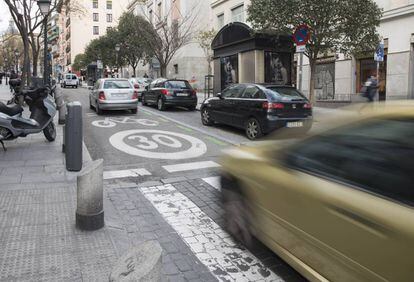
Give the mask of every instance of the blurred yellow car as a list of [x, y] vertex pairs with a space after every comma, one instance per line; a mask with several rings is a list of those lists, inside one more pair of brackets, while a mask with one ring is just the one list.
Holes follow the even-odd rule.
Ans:
[[414, 103], [406, 102], [376, 106], [373, 110], [353, 114], [357, 117], [333, 123], [334, 127], [287, 146], [278, 148], [277, 142], [260, 146], [227, 150], [223, 158], [222, 194], [228, 230], [236, 237], [247, 244], [251, 242], [253, 235], [265, 244], [310, 281], [414, 281]]

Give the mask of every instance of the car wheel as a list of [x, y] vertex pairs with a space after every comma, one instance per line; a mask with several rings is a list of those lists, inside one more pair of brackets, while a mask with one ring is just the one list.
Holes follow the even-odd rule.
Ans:
[[201, 112], [201, 117], [203, 125], [207, 126], [211, 126], [213, 123], [212, 119], [211, 119], [209, 110], [207, 108], [203, 108]]
[[238, 190], [234, 191], [227, 188], [222, 189], [223, 204], [225, 215], [225, 229], [238, 241], [244, 244], [245, 246], [250, 247], [252, 246], [253, 236], [249, 225], [250, 217], [251, 215], [242, 195]]
[[261, 137], [263, 134], [261, 128], [261, 126], [258, 120], [254, 118], [250, 118], [246, 123], [245, 129], [247, 138], [251, 140], [254, 140]]
[[147, 101], [146, 103], [145, 95], [142, 95], [141, 100], [141, 102], [143, 106], [147, 106]]
[[96, 108], [95, 106], [96, 112], [98, 115], [102, 115], [103, 113], [103, 111], [99, 108], [99, 104], [100, 103], [96, 102]]
[[137, 114], [137, 109], [132, 109], [131, 112], [133, 114]]
[[92, 110], [95, 108], [92, 106], [91, 99], [89, 97], [89, 108]]
[[165, 105], [163, 100], [161, 99], [163, 98], [159, 98], [157, 102], [157, 107], [159, 111], [164, 111], [165, 109]]

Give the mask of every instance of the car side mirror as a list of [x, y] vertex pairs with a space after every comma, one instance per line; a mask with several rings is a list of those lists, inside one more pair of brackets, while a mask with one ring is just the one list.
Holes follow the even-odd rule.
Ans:
[[217, 93], [216, 96], [217, 97], [220, 99], [224, 99], [223, 98], [221, 93]]

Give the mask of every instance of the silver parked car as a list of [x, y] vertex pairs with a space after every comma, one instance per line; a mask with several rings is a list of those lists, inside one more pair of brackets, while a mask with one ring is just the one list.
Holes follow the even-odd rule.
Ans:
[[140, 77], [136, 77], [138, 78], [130, 78], [129, 80], [134, 87], [138, 92], [138, 97], [141, 102], [141, 96], [144, 91], [145, 91], [145, 87], [149, 85], [152, 81], [152, 79], [148, 78]]
[[89, 97], [90, 103], [90, 108], [96, 110], [97, 114], [102, 114], [102, 110], [131, 110], [132, 113], [137, 113], [138, 101], [138, 92], [127, 79], [107, 78], [105, 79], [99, 79], [91, 90]]

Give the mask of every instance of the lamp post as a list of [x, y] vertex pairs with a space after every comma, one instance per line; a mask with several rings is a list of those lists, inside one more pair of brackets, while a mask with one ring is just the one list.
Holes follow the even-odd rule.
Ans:
[[18, 63], [18, 58], [20, 54], [18, 49], [15, 49], [14, 52], [15, 58], [15, 62], [16, 74], [18, 74], [18, 66], [19, 68]]
[[116, 60], [118, 75], [119, 73], [119, 62], [118, 60], [119, 58], [120, 44], [116, 44], [115, 46], [116, 56]]
[[41, 12], [44, 17], [44, 23], [43, 21], [44, 29], [44, 75], [43, 73], [44, 79], [44, 85], [48, 85], [49, 83], [48, 62], [47, 63], [48, 57], [48, 53], [47, 32], [47, 21], [49, 10], [50, 10], [51, 0], [37, 0], [37, 3]]
[[8, 62], [8, 58], [5, 58], [5, 81], [6, 79], [5, 84], [8, 85], [8, 71], [9, 67]]

